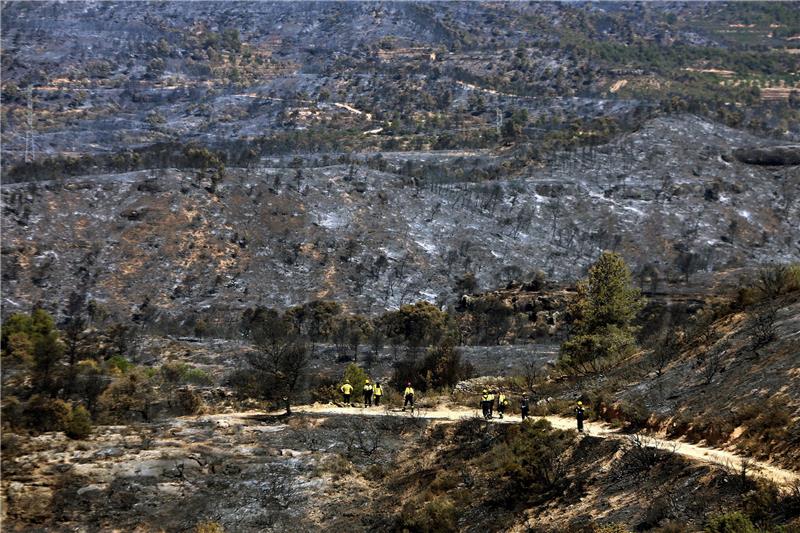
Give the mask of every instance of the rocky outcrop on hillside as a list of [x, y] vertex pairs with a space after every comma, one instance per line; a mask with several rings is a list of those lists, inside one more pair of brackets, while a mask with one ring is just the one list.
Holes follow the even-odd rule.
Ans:
[[789, 145], [785, 146], [759, 147], [744, 147], [733, 151], [736, 158], [744, 163], [771, 166], [795, 166], [800, 165], [800, 145]]

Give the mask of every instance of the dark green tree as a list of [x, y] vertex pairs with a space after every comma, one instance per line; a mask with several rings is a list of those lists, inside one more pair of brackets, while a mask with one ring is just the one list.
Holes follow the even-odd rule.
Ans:
[[588, 278], [578, 283], [578, 297], [570, 306], [570, 312], [573, 318], [572, 333], [569, 339], [562, 344], [559, 363], [563, 368], [580, 373], [597, 372], [601, 367], [601, 362], [608, 362], [631, 353], [636, 348], [634, 319], [645, 303], [639, 290], [633, 287], [630, 272], [623, 259], [619, 254], [606, 251], [590, 269]]

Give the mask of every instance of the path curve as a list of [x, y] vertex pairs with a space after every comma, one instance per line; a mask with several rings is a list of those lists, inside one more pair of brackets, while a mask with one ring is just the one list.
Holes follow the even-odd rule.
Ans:
[[[744, 459], [749, 462], [748, 469], [752, 475], [773, 481], [779, 486], [784, 487], [800, 482], [800, 473], [778, 467], [765, 462], [752, 460], [727, 451], [708, 448], [676, 440], [663, 439], [642, 435], [643, 445], [670, 451], [700, 462], [722, 466], [736, 472]], [[479, 416], [478, 409], [452, 409], [439, 406], [429, 409], [422, 408], [413, 414], [396, 409], [380, 408], [340, 407], [328, 404], [314, 404], [294, 407], [292, 412], [314, 414], [353, 414], [369, 416], [416, 416], [422, 418], [458, 421]], [[630, 440], [631, 436], [622, 433], [606, 424], [594, 422], [585, 424], [585, 434], [594, 436], [622, 440]], [[574, 419], [555, 416], [533, 417], [531, 418], [547, 420], [554, 428], [567, 430], [576, 428]], [[503, 419], [492, 419], [496, 423], [517, 423], [518, 419], [516, 415]]]

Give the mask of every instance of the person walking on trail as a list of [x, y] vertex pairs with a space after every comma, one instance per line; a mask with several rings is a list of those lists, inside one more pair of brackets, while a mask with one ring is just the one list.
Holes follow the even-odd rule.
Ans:
[[411, 382], [407, 383], [403, 393], [404, 399], [403, 411], [405, 411], [406, 407], [410, 404], [412, 411], [414, 406], [414, 391], [410, 383]]
[[364, 384], [363, 391], [364, 407], [372, 406], [372, 402], [373, 392], [374, 391], [373, 387], [370, 383], [369, 379], [367, 379]]
[[583, 423], [585, 415], [583, 405], [581, 401], [578, 401], [575, 408], [575, 412], [577, 423], [577, 430], [582, 433], [583, 431]]
[[490, 406], [489, 393], [487, 389], [482, 390], [481, 402], [481, 406], [483, 417], [488, 420], [490, 417]]
[[498, 396], [498, 408], [499, 418], [503, 420], [505, 410], [509, 404], [507, 397], [501, 391]]
[[345, 380], [345, 383], [341, 386], [340, 390], [343, 395], [343, 401], [346, 405], [350, 405], [350, 400], [353, 389], [352, 385], [350, 384], [349, 380]]
[[376, 382], [373, 392], [374, 398], [374, 404], [375, 406], [379, 406], [382, 395], [382, 388], [380, 383]]
[[493, 417], [493, 413], [495, 397], [495, 391], [493, 390], [491, 391], [490, 391], [487, 398], [488, 406], [488, 419], [491, 419]]
[[528, 417], [529, 409], [529, 402], [527, 394], [523, 394], [520, 402], [520, 406], [521, 416], [523, 421]]

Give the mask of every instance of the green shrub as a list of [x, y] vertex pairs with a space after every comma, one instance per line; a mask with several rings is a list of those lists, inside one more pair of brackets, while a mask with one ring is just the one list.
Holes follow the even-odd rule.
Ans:
[[704, 531], [707, 533], [757, 533], [757, 530], [753, 524], [747, 516], [737, 511], [724, 514], [720, 514], [713, 516], [709, 519]]
[[140, 417], [145, 421], [149, 421], [151, 404], [155, 401], [155, 395], [152, 383], [152, 373], [141, 369], [136, 369], [125, 374], [114, 381], [100, 396], [98, 400], [99, 405], [103, 412], [114, 421], [124, 421], [129, 419], [133, 416]]
[[233, 389], [238, 399], [257, 398], [263, 396], [263, 389], [264, 385], [258, 377], [258, 374], [248, 369], [236, 369], [227, 374], [224, 379], [224, 383]]
[[390, 382], [395, 388], [402, 390], [407, 382], [411, 382], [415, 388], [424, 391], [436, 388], [451, 387], [460, 381], [471, 377], [474, 371], [470, 362], [462, 363], [460, 355], [453, 344], [449, 339], [428, 349], [425, 356], [420, 359], [395, 362], [392, 378]]
[[188, 364], [180, 362], [169, 362], [161, 366], [159, 370], [162, 377], [167, 383], [178, 384], [213, 385], [213, 378], [205, 371]]
[[168, 383], [175, 384], [179, 383], [188, 366], [184, 363], [172, 361], [174, 362], [168, 362], [162, 365], [159, 370], [163, 380]]
[[25, 426], [40, 432], [51, 431], [59, 431], [64, 429], [67, 425], [70, 419], [71, 411], [70, 405], [61, 400], [53, 399], [44, 396], [34, 395], [27, 403], [24, 409], [24, 414]]
[[407, 530], [422, 533], [427, 533], [457, 531], [457, 519], [458, 515], [456, 507], [452, 500], [447, 495], [440, 495], [432, 498], [420, 507], [416, 507], [411, 501], [405, 505], [401, 514], [401, 524], [398, 530]]
[[90, 435], [92, 431], [92, 423], [90, 413], [82, 406], [80, 405], [72, 409], [68, 420], [64, 429], [66, 434], [69, 438], [79, 440], [84, 439]]
[[505, 435], [505, 439], [490, 450], [482, 462], [491, 473], [508, 481], [507, 493], [533, 496], [542, 495], [555, 488], [565, 479], [565, 464], [561, 457], [572, 439], [573, 432], [568, 431], [554, 430], [548, 422], [543, 420], [527, 420], [521, 424], [511, 426]]
[[124, 357], [120, 355], [116, 355], [107, 360], [107, 365], [110, 371], [116, 371], [123, 374], [127, 372], [136, 366]]
[[755, 522], [762, 524], [768, 522], [777, 509], [781, 508], [781, 495], [777, 486], [773, 483], [759, 479], [755, 484], [755, 488], [747, 493], [743, 499], [743, 508], [748, 517]]
[[9, 396], [4, 399], [4, 403], [2, 407], [2, 421], [3, 425], [14, 429], [22, 427], [25, 423], [24, 416], [24, 406], [16, 396]]
[[185, 383], [193, 384], [203, 386], [208, 386], [213, 385], [214, 381], [211, 375], [204, 370], [194, 367], [188, 367], [182, 376]]
[[350, 363], [344, 371], [343, 382], [348, 379], [353, 388], [351, 399], [357, 402], [363, 393], [363, 389], [365, 382], [368, 378], [367, 373], [355, 363]]

